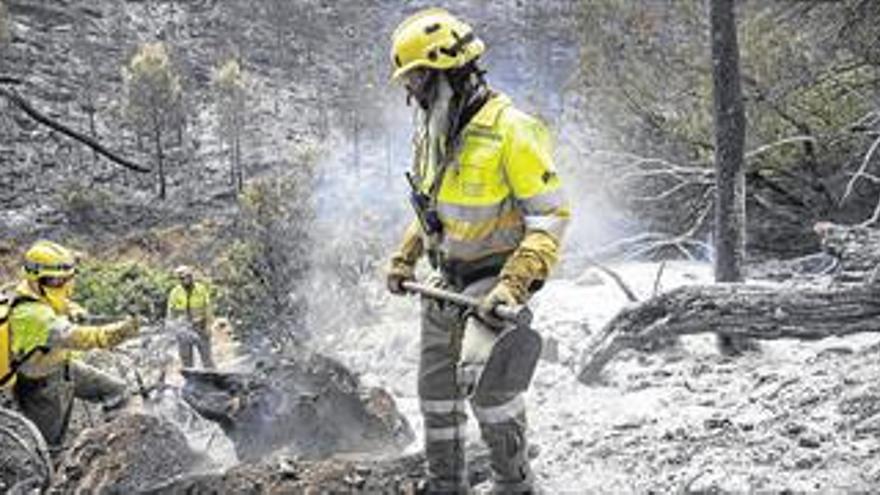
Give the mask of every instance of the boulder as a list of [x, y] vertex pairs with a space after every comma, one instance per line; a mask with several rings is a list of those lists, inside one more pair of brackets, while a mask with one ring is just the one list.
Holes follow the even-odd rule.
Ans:
[[304, 352], [294, 357], [278, 358], [271, 362], [259, 364], [253, 372], [234, 372], [206, 370], [182, 370], [186, 380], [182, 397], [201, 415], [218, 423], [235, 445], [238, 457], [244, 461], [264, 458], [267, 454], [279, 452], [307, 459], [320, 459], [341, 453], [394, 454], [413, 441], [414, 435], [410, 425], [398, 410], [392, 397], [385, 390], [363, 387], [353, 373], [337, 361], [318, 354]]

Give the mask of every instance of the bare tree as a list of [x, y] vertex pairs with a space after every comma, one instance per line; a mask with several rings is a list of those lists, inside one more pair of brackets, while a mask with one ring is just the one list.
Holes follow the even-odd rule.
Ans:
[[745, 118], [740, 81], [738, 44], [733, 0], [710, 0], [711, 42], [712, 50], [714, 93], [716, 186], [715, 219], [715, 277], [717, 282], [737, 282], [742, 280], [742, 266], [744, 253], [745, 193], [745, 180], [743, 171], [745, 132]]
[[[734, 0], [709, 0], [709, 8], [713, 79], [713, 91], [715, 134], [715, 213], [714, 236], [715, 258], [715, 282], [741, 282], [743, 278], [743, 265], [745, 249], [745, 176], [744, 171], [745, 115], [740, 81], [739, 58], [739, 47], [737, 38]], [[745, 339], [721, 333], [718, 341], [723, 352], [739, 353], [748, 343]]]
[[244, 175], [241, 154], [241, 141], [244, 129], [246, 114], [247, 80], [241, 69], [239, 62], [233, 58], [228, 60], [215, 72], [214, 85], [216, 93], [216, 103], [219, 120], [219, 132], [221, 139], [226, 145], [229, 152], [230, 166], [230, 183], [236, 192], [241, 192], [243, 188], [243, 179]]
[[165, 45], [161, 43], [147, 43], [142, 46], [123, 70], [127, 92], [127, 108], [129, 117], [138, 130], [139, 135], [146, 135], [152, 138], [156, 162], [156, 175], [159, 199], [164, 199], [166, 195], [165, 135], [180, 123], [181, 88], [178, 76], [173, 67]]
[[[97, 138], [96, 119], [98, 93], [100, 49], [98, 45], [89, 33], [90, 17], [86, 15], [84, 10], [87, 6], [87, 2], [82, 2], [75, 7], [74, 28], [74, 49], [80, 59], [84, 61], [84, 66], [77, 74], [80, 89], [79, 96], [80, 109], [86, 114], [89, 124], [89, 133], [92, 138]], [[98, 154], [93, 153], [94, 161], [98, 160]]]

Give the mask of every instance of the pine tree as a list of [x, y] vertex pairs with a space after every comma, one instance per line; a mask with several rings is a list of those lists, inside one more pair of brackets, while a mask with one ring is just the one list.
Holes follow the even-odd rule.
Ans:
[[140, 135], [149, 137], [153, 143], [156, 162], [156, 175], [159, 199], [164, 199], [166, 195], [166, 161], [164, 145], [165, 136], [174, 129], [180, 120], [181, 104], [181, 87], [179, 78], [173, 66], [165, 45], [159, 42], [143, 44], [123, 71], [127, 94], [127, 108], [129, 117]]
[[221, 141], [225, 143], [230, 155], [230, 183], [237, 193], [242, 191], [244, 174], [241, 155], [241, 141], [244, 129], [246, 115], [247, 79], [236, 59], [231, 58], [218, 68], [214, 76], [214, 86], [216, 94], [216, 105], [219, 122], [219, 132]]

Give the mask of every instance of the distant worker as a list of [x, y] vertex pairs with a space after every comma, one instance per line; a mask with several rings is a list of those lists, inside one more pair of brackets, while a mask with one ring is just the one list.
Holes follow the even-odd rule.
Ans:
[[197, 348], [200, 356], [202, 367], [212, 370], [215, 366], [212, 355], [212, 344], [211, 331], [213, 320], [213, 314], [210, 290], [207, 284], [195, 280], [193, 268], [182, 264], [173, 271], [180, 283], [171, 290], [168, 299], [166, 324], [171, 326], [176, 333], [180, 359], [183, 367], [192, 367], [194, 363], [193, 347]]
[[497, 335], [507, 324], [495, 318], [493, 311], [498, 304], [513, 305], [525, 303], [543, 284], [559, 256], [560, 244], [571, 214], [553, 163], [550, 134], [542, 123], [514, 107], [508, 97], [489, 89], [477, 61], [486, 48], [469, 26], [442, 9], [424, 9], [405, 20], [392, 35], [393, 80], [401, 83], [417, 106], [414, 163], [409, 177], [418, 218], [407, 227], [401, 245], [391, 258], [387, 282], [390, 292], [404, 294], [403, 282], [414, 278], [415, 263], [425, 254], [435, 272], [436, 285], [482, 299], [481, 310], [474, 316], [455, 306], [424, 298], [418, 390], [424, 420], [428, 493], [468, 493], [464, 447], [465, 399], [469, 399], [491, 456], [495, 493], [531, 493], [536, 489], [527, 454], [525, 404], [520, 391], [504, 390], [484, 382], [473, 392]]
[[11, 348], [14, 361], [21, 364], [9, 378], [14, 379], [13, 392], [15, 401], [25, 416], [34, 422], [50, 446], [58, 446], [62, 444], [68, 425], [74, 398], [101, 403], [105, 411], [116, 411], [127, 403], [128, 397], [125, 382], [74, 359], [71, 351], [112, 348], [139, 333], [139, 323], [137, 317], [130, 317], [115, 323], [93, 326], [75, 322], [74, 317], [83, 317], [84, 310], [71, 300], [76, 270], [76, 258], [73, 252], [58, 244], [47, 241], [38, 241], [29, 248], [24, 257], [23, 278], [8, 299], [8, 329], [11, 333]]

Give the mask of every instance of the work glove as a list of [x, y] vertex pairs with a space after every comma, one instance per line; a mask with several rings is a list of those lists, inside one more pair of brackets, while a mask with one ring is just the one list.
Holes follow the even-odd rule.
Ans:
[[503, 329], [507, 323], [496, 315], [494, 311], [497, 306], [502, 305], [515, 306], [523, 303], [527, 297], [527, 289], [520, 284], [508, 279], [501, 279], [493, 289], [482, 298], [477, 312], [480, 319], [491, 327], [497, 330]]
[[402, 286], [402, 282], [410, 280], [414, 280], [414, 272], [417, 261], [421, 256], [424, 250], [419, 226], [418, 222], [413, 221], [409, 224], [404, 234], [401, 242], [394, 254], [392, 255], [386, 277], [386, 284], [389, 291], [393, 294], [398, 295], [402, 295], [406, 292]]
[[136, 316], [130, 316], [123, 320], [104, 327], [105, 343], [106, 347], [114, 347], [131, 338], [139, 335], [140, 327], [139, 318]]
[[399, 260], [395, 260], [393, 259], [387, 273], [386, 280], [386, 284], [390, 293], [397, 295], [404, 295], [406, 292], [402, 285], [404, 281], [411, 281], [415, 280], [414, 271], [414, 267]]
[[88, 316], [88, 311], [80, 305], [75, 303], [71, 301], [68, 307], [68, 317], [71, 322], [76, 323], [83, 323], [87, 320]]

